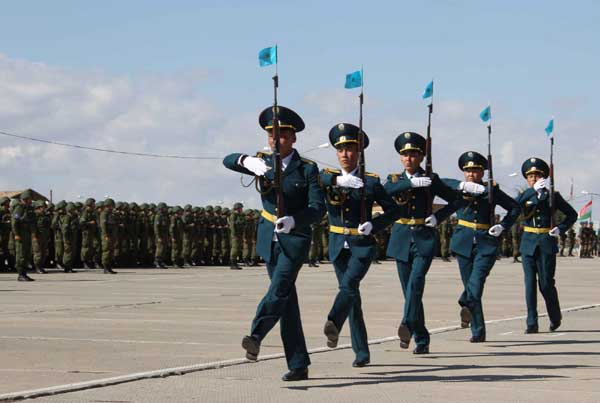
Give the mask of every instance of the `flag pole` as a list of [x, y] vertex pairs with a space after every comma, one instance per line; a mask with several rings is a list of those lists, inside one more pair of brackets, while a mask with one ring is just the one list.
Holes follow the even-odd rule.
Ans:
[[367, 220], [366, 208], [365, 177], [365, 157], [364, 146], [365, 144], [363, 128], [363, 115], [364, 93], [364, 72], [362, 64], [361, 66], [361, 91], [359, 97], [359, 146], [358, 144], [359, 152], [359, 178], [363, 181], [363, 185], [360, 189], [360, 219], [361, 223], [365, 223]]
[[[489, 121], [487, 126], [488, 136], [488, 190], [488, 202], [490, 206], [490, 225], [495, 225], [495, 209], [493, 193], [493, 180], [493, 168], [491, 146], [492, 122], [491, 111]], [[491, 108], [491, 102], [488, 102], [488, 108]]]
[[[432, 86], [431, 98], [430, 102], [428, 106], [428, 120], [426, 142], [426, 159], [425, 168], [427, 177], [431, 178], [433, 173], [432, 166], [432, 149], [431, 126], [431, 119], [433, 111], [433, 104], [434, 88], [433, 79], [431, 80]], [[430, 216], [433, 211], [433, 199], [431, 189], [427, 187], [427, 195], [426, 216]]]

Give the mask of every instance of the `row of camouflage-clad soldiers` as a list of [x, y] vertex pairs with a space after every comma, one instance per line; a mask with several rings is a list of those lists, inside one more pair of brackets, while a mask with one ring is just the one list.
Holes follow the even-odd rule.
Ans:
[[[579, 245], [579, 258], [590, 258], [594, 256], [600, 256], [600, 236], [594, 231], [592, 223], [581, 223], [578, 236], [574, 229], [570, 228], [567, 233], [561, 233], [559, 239], [559, 246], [560, 256], [573, 256], [574, 249]], [[318, 267], [318, 262], [326, 259], [328, 243], [328, 223], [326, 215], [320, 224], [313, 226], [312, 240], [310, 254], [309, 267]], [[523, 226], [517, 221], [509, 231], [503, 232], [500, 236], [500, 257], [512, 257], [515, 263], [520, 262], [518, 259], [520, 255], [519, 248]], [[458, 221], [456, 217], [452, 217], [443, 222], [437, 227], [439, 243], [437, 256], [446, 261], [450, 259], [450, 240]], [[378, 255], [375, 264], [379, 260], [385, 260], [387, 247], [390, 235], [391, 226], [374, 235], [376, 239]], [[496, 215], [496, 221], [500, 223], [500, 216]]]
[[91, 198], [82, 203], [76, 203], [61, 201], [53, 205], [40, 200], [31, 201], [32, 192], [24, 191], [18, 199], [0, 198], [0, 267], [17, 270], [20, 281], [30, 281], [26, 271], [31, 268], [43, 274], [46, 267], [54, 266], [67, 272], [72, 272], [75, 267], [93, 268], [99, 266], [107, 273], [114, 273], [113, 267], [153, 266], [165, 269], [169, 264], [181, 267], [185, 265], [216, 265], [243, 262], [249, 265], [257, 265], [255, 249], [258, 214], [257, 210], [244, 210], [240, 203], [235, 204], [233, 210], [218, 206], [194, 207], [190, 205], [169, 207], [165, 203], [147, 204], [116, 202], [109, 198], [98, 202]]

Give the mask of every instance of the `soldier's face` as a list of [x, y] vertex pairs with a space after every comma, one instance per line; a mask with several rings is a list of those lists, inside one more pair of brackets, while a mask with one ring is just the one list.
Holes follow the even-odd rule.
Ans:
[[470, 182], [481, 183], [484, 174], [484, 170], [479, 168], [468, 168], [463, 171], [465, 180], [466, 182]]
[[339, 163], [341, 167], [344, 171], [349, 172], [353, 170], [357, 167], [359, 155], [358, 150], [358, 145], [355, 143], [347, 143], [339, 145], [336, 149], [336, 153]]
[[538, 172], [534, 172], [527, 174], [527, 177], [526, 177], [528, 185], [531, 187], [540, 179], [544, 177]]
[[[286, 128], [281, 128], [279, 138], [279, 149], [282, 157], [286, 156], [292, 151], [293, 145], [296, 141], [296, 135], [294, 131], [290, 129]], [[271, 150], [275, 150], [275, 144], [272, 130], [268, 132], [268, 140], [269, 146]]]
[[409, 150], [402, 153], [400, 157], [402, 163], [405, 169], [410, 173], [416, 172], [420, 166], [423, 160], [424, 156], [422, 153], [416, 150]]

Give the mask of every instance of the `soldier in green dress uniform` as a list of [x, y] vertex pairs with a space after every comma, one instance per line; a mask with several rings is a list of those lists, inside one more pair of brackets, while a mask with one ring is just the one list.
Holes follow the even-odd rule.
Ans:
[[246, 351], [246, 358], [253, 360], [257, 359], [261, 343], [271, 329], [279, 322], [288, 367], [290, 371], [283, 376], [283, 381], [296, 381], [308, 378], [308, 368], [310, 361], [303, 333], [295, 281], [303, 264], [308, 257], [310, 245], [310, 225], [319, 221], [323, 216], [325, 209], [322, 191], [318, 183], [318, 167], [314, 162], [301, 158], [299, 153], [292, 147], [296, 140], [296, 134], [304, 129], [304, 122], [295, 112], [280, 105], [275, 112], [273, 107], [266, 108], [259, 117], [260, 126], [267, 131], [270, 148], [275, 149], [273, 132], [274, 116], [277, 111], [280, 133], [278, 146], [281, 156], [283, 204], [285, 211], [277, 211], [277, 192], [271, 187], [275, 178], [274, 159], [271, 154], [258, 152], [255, 157], [244, 154], [230, 154], [222, 161], [226, 167], [237, 172], [257, 177], [263, 208], [258, 225], [257, 251], [267, 264], [267, 270], [271, 281], [268, 291], [259, 304], [251, 328], [250, 335], [243, 337], [242, 346]]
[[[524, 230], [521, 241], [520, 249], [524, 274], [527, 311], [526, 334], [538, 332], [537, 293], [536, 282], [545, 301], [550, 323], [550, 331], [556, 330], [561, 324], [562, 317], [557, 290], [555, 284], [556, 256], [558, 252], [557, 237], [568, 230], [577, 220], [577, 213], [564, 199], [559, 192], [555, 192], [553, 198], [550, 190], [549, 175], [549, 168], [546, 162], [539, 158], [532, 157], [526, 160], [523, 164], [521, 169], [523, 176], [527, 181], [529, 187], [518, 196], [517, 201], [524, 210], [523, 224]], [[553, 209], [559, 210], [565, 215], [565, 219], [557, 224], [553, 223], [552, 213]], [[550, 205], [552, 198], [555, 206]]]
[[16, 260], [15, 264], [18, 274], [18, 281], [35, 281], [27, 275], [27, 270], [31, 264], [32, 253], [31, 248], [32, 234], [35, 230], [36, 220], [35, 214], [31, 205], [32, 201], [32, 194], [30, 190], [26, 190], [20, 194], [20, 201], [13, 209], [11, 218], [12, 232], [14, 237], [15, 253]]

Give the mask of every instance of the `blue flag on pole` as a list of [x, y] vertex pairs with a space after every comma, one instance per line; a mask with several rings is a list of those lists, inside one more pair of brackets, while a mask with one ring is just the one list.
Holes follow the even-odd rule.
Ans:
[[554, 128], [554, 121], [552, 118], [548, 123], [545, 129], [547, 136], [551, 136]]
[[268, 66], [273, 64], [277, 64], [277, 46], [272, 46], [274, 47], [263, 48], [265, 49], [260, 50], [258, 55], [259, 63], [260, 67]]
[[482, 121], [485, 122], [489, 121], [491, 118], [491, 108], [492, 107], [488, 106], [483, 110], [481, 111], [480, 115], [479, 115]]
[[363, 85], [362, 75], [362, 71], [361, 70], [357, 70], [356, 72], [350, 73], [346, 75], [345, 86], [346, 89], [350, 89], [360, 87]]
[[433, 93], [433, 79], [425, 88], [424, 92], [423, 93], [422, 98], [425, 99], [432, 97]]

